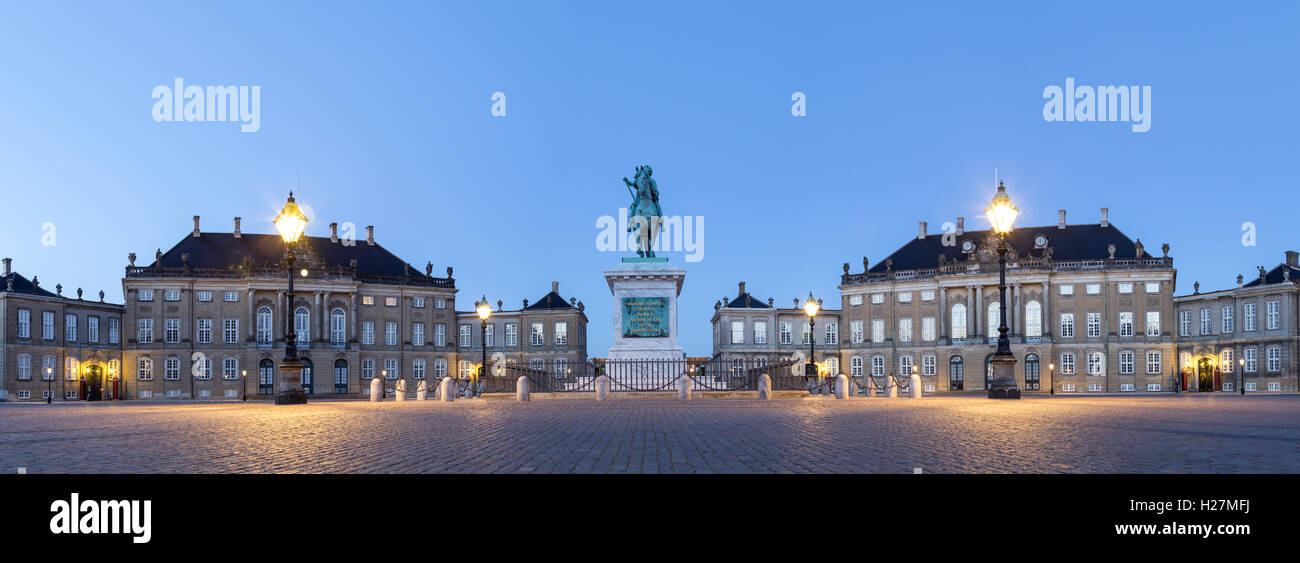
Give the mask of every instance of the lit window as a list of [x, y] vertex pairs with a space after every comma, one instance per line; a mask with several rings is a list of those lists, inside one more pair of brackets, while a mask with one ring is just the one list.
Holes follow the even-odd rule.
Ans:
[[362, 297], [362, 305], [374, 305], [374, 296], [367, 295]]

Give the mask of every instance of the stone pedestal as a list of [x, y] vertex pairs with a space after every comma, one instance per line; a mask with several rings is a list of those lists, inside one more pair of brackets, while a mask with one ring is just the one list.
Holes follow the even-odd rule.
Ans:
[[614, 343], [609, 351], [608, 360], [684, 359], [683, 349], [678, 345], [677, 302], [686, 272], [674, 266], [664, 258], [623, 258], [619, 267], [603, 272], [613, 296], [613, 317]]
[[303, 369], [303, 364], [298, 360], [283, 360], [279, 366], [280, 378], [275, 401], [275, 405], [296, 404], [307, 404], [306, 394], [302, 387], [301, 376]]
[[993, 377], [988, 389], [988, 398], [1019, 399], [1021, 394], [1015, 378], [1014, 367], [1017, 359], [1012, 355], [999, 355], [995, 354], [991, 361], [993, 372]]

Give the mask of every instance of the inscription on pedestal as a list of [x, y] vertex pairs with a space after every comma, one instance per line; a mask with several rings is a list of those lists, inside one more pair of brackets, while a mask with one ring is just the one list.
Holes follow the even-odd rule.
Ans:
[[622, 334], [624, 338], [661, 338], [669, 336], [668, 309], [668, 299], [664, 297], [623, 297], [622, 302]]

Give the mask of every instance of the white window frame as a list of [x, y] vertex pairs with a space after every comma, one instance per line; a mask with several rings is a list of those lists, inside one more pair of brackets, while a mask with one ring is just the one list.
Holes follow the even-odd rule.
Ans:
[[1134, 334], [1134, 315], [1132, 311], [1121, 311], [1119, 314], [1119, 326], [1118, 337], [1132, 337]]
[[1098, 312], [1088, 312], [1086, 315], [1086, 323], [1087, 337], [1092, 338], [1097, 338], [1101, 337], [1101, 314]]
[[1146, 354], [1147, 374], [1151, 374], [1153, 375], [1162, 373], [1162, 353], [1159, 351], [1148, 351]]
[[1063, 338], [1070, 338], [1074, 337], [1074, 313], [1060, 313], [1060, 325], [1059, 336]]

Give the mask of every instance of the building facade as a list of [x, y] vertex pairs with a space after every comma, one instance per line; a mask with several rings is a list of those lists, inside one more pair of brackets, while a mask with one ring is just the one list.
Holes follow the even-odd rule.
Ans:
[[123, 305], [103, 302], [103, 291], [99, 292], [99, 301], [85, 300], [79, 288], [75, 298], [63, 295], [62, 286], [51, 292], [41, 287], [37, 275], [29, 279], [12, 270], [12, 261], [5, 257], [0, 282], [0, 362], [0, 400], [21, 401], [44, 401], [48, 395], [57, 400], [98, 399], [118, 399], [123, 392], [122, 354], [121, 349]]
[[587, 321], [584, 304], [571, 296], [567, 301], [559, 294], [559, 282], [552, 282], [550, 292], [531, 304], [525, 298], [520, 309], [508, 310], [503, 308], [503, 302], [499, 300], [484, 328], [483, 322], [474, 311], [457, 312], [459, 350], [461, 354], [457, 371], [458, 378], [470, 375], [473, 365], [482, 362], [485, 347], [489, 362], [498, 361], [557, 374], [569, 374], [587, 360]]
[[841, 347], [840, 309], [821, 308], [812, 324], [804, 311], [799, 298], [794, 298], [791, 308], [777, 308], [770, 297], [765, 303], [747, 292], [744, 281], [738, 283], [738, 295], [733, 298], [723, 298], [715, 303], [715, 311], [712, 317], [714, 358], [733, 363], [737, 367], [753, 367], [783, 361], [797, 356], [807, 358], [810, 353], [814, 354], [814, 361], [826, 363], [832, 374], [838, 374], [840, 370]]
[[1300, 289], [1300, 254], [1287, 250], [1284, 262], [1269, 271], [1260, 266], [1257, 278], [1245, 283], [1243, 276], [1238, 276], [1236, 288], [1202, 293], [1197, 282], [1193, 294], [1175, 297], [1177, 316], [1179, 384], [1188, 391], [1289, 391], [1298, 391], [1297, 376], [1300, 369]]

